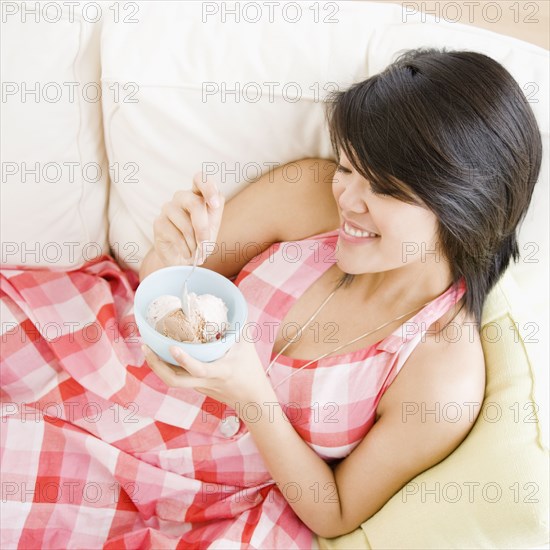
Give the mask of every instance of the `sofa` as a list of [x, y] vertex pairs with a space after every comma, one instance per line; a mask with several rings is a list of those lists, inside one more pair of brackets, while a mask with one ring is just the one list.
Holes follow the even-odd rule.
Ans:
[[71, 270], [106, 253], [113, 256], [122, 268], [137, 272], [152, 243], [152, 220], [177, 189], [190, 189], [193, 174], [201, 169], [216, 178], [227, 200], [272, 167], [308, 157], [334, 159], [324, 118], [323, 100], [333, 89], [342, 89], [384, 69], [402, 49], [429, 46], [474, 50], [487, 54], [503, 64], [519, 82], [537, 118], [544, 143], [544, 161], [529, 212], [519, 231], [521, 260], [510, 267], [488, 297], [483, 314], [482, 342], [487, 366], [487, 388], [480, 415], [468, 437], [448, 458], [413, 479], [373, 516], [352, 533], [333, 539], [318, 538], [320, 548], [539, 548], [549, 543], [548, 343], [549, 213], [549, 51], [487, 30], [404, 12], [400, 5], [374, 2], [227, 3], [209, 2], [45, 3], [7, 3], [2, 6], [2, 139], [1, 232], [3, 265]]

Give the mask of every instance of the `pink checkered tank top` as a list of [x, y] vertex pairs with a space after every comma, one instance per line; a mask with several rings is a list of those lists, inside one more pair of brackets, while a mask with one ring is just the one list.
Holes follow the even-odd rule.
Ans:
[[[296, 372], [275, 390], [281, 404], [298, 433], [327, 462], [341, 459], [351, 453], [374, 424], [377, 405], [418, 343], [422, 341], [428, 328], [451, 308], [464, 295], [466, 282], [462, 279], [428, 304], [389, 335], [373, 345], [350, 352], [327, 356]], [[243, 268], [235, 280], [248, 302], [249, 312], [247, 338], [253, 338], [265, 369], [276, 355], [273, 351], [274, 341], [282, 321], [296, 300], [336, 261], [334, 253], [338, 237], [338, 229], [297, 241], [276, 243], [254, 258]], [[306, 364], [308, 360], [280, 355], [268, 375], [274, 387], [292, 372]], [[296, 332], [292, 329], [290, 337]]]

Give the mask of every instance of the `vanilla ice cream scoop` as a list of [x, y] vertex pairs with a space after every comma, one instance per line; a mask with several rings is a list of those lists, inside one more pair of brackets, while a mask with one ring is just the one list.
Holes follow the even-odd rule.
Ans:
[[148, 308], [146, 317], [146, 321], [154, 328], [158, 321], [165, 316], [173, 311], [181, 308], [181, 300], [177, 296], [169, 295], [163, 295], [151, 302]]
[[147, 322], [163, 335], [178, 341], [184, 342], [205, 343], [220, 339], [228, 328], [228, 309], [223, 300], [210, 294], [198, 295], [192, 291], [189, 295], [190, 317], [186, 316], [181, 306], [181, 299], [175, 296], [167, 295], [160, 296], [149, 305], [147, 316]]

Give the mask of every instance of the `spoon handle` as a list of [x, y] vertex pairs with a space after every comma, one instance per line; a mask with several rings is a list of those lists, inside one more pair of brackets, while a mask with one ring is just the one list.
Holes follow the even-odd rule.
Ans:
[[195, 251], [193, 264], [193, 268], [190, 274], [191, 276], [198, 264], [198, 261], [199, 257], [202, 247], [202, 243], [198, 243], [196, 248]]
[[186, 317], [190, 319], [190, 311], [189, 296], [187, 286], [187, 282], [195, 270], [197, 266], [199, 257], [200, 245], [197, 245], [195, 252], [193, 264], [191, 271], [184, 281], [182, 297], [182, 309]]

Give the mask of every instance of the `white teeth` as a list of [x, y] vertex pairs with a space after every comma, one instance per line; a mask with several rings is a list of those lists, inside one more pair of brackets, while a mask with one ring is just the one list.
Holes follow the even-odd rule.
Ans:
[[375, 237], [379, 236], [377, 234], [366, 231], [362, 231], [355, 229], [350, 226], [345, 221], [344, 226], [344, 231], [348, 234], [352, 236], [359, 237]]

